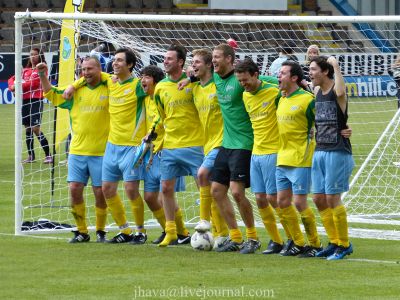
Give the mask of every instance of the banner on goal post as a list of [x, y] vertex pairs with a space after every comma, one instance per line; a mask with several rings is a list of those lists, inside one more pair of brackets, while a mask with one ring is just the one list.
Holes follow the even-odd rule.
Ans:
[[[61, 87], [71, 84], [75, 79], [75, 65], [77, 54], [76, 49], [79, 43], [79, 20], [63, 20], [61, 31], [59, 63], [59, 69], [58, 86]], [[57, 110], [56, 131], [55, 144], [58, 153], [59, 146], [67, 137], [70, 132], [69, 117], [69, 112], [63, 109]], [[84, 5], [84, 0], [67, 0], [64, 9], [64, 13], [78, 13], [82, 12]]]

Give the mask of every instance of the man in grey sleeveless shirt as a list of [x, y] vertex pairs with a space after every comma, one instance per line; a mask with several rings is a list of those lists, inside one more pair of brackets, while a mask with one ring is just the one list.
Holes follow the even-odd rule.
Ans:
[[330, 241], [327, 247], [315, 255], [319, 257], [325, 257], [329, 260], [337, 260], [342, 259], [353, 252], [352, 245], [349, 241], [346, 209], [341, 200], [341, 193], [348, 191], [349, 187], [349, 181], [354, 165], [350, 140], [341, 134], [341, 131], [347, 128], [347, 112], [348, 106], [345, 83], [337, 60], [333, 57], [328, 58], [319, 56], [311, 60], [310, 67], [310, 77], [315, 88], [314, 92], [316, 96], [315, 105], [316, 149], [313, 157], [312, 172], [312, 184], [314, 196], [314, 201], [320, 213], [322, 221]]

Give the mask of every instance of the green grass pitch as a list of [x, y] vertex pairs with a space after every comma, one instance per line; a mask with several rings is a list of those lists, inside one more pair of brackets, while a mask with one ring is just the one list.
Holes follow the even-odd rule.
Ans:
[[[0, 202], [0, 299], [207, 299], [241, 299], [264, 298], [287, 299], [293, 298], [316, 299], [398, 299], [400, 292], [398, 281], [400, 277], [400, 241], [352, 239], [355, 253], [343, 261], [332, 262], [316, 259], [285, 258], [278, 256], [268, 256], [258, 253], [254, 255], [242, 255], [235, 253], [196, 252], [189, 246], [170, 247], [163, 250], [149, 243], [142, 246], [97, 244], [93, 242], [81, 245], [66, 244], [70, 234], [30, 236], [14, 236], [14, 105], [0, 105], [0, 114], [2, 121], [0, 152], [0, 190], [2, 196]], [[267, 246], [267, 237], [264, 230], [259, 229], [263, 250]], [[160, 229], [149, 230], [149, 240], [153, 239], [159, 235]], [[364, 126], [356, 124], [357, 120], [351, 119], [354, 131], [362, 130]], [[326, 244], [326, 236], [322, 240]]]

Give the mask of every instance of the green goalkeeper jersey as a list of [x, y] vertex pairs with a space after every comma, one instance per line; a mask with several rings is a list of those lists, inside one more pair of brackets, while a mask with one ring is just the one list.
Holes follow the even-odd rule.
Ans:
[[[243, 97], [244, 88], [242, 87], [234, 74], [234, 70], [222, 78], [217, 72], [213, 74], [216, 86], [218, 99], [220, 105], [223, 118], [223, 138], [222, 147], [229, 149], [241, 149], [252, 150], [254, 137], [250, 118], [244, 106]], [[260, 76], [260, 79], [275, 84], [278, 82], [275, 77]]]

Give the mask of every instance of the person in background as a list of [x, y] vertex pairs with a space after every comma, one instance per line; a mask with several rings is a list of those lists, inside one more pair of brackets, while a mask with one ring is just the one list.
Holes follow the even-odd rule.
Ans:
[[[53, 162], [53, 159], [50, 153], [49, 144], [40, 127], [43, 109], [43, 93], [41, 84], [36, 65], [42, 62], [45, 62], [45, 58], [43, 52], [38, 48], [31, 48], [29, 59], [26, 66], [22, 71], [22, 97], [23, 101], [22, 106], [22, 124], [24, 125], [26, 134], [26, 143], [28, 151], [28, 156], [22, 163], [32, 163], [35, 161], [34, 140], [33, 134], [35, 134], [38, 139], [45, 154], [44, 163], [49, 164]], [[15, 75], [8, 80], [8, 89], [15, 94]]]
[[296, 62], [299, 60], [293, 54], [293, 49], [295, 46], [293, 42], [289, 41], [282, 45], [279, 50], [279, 57], [272, 62], [269, 69], [269, 74], [274, 77], [278, 77], [279, 71], [281, 67], [283, 62], [287, 60], [292, 60]]

